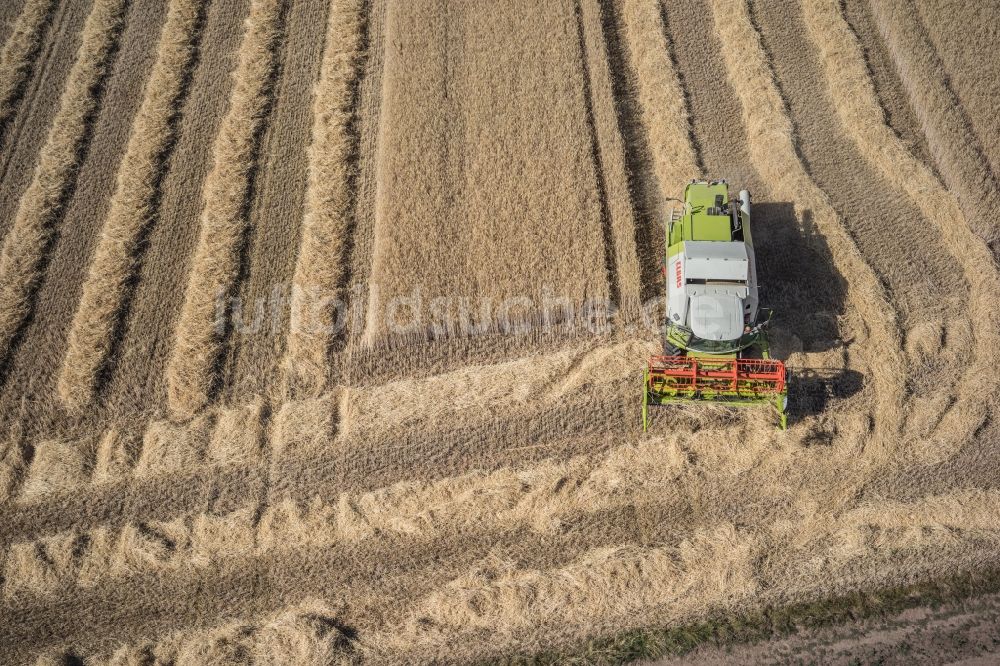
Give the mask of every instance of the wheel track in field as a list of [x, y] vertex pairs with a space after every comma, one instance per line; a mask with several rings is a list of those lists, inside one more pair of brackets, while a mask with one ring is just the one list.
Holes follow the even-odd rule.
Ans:
[[[133, 577], [148, 577], [185, 568], [191, 572], [225, 570], [228, 562], [245, 557], [261, 558], [305, 548], [330, 548], [360, 544], [374, 544], [399, 536], [419, 543], [433, 537], [459, 534], [475, 540], [480, 532], [506, 533], [527, 528], [539, 533], [561, 534], [598, 517], [640, 510], [661, 516], [654, 530], [661, 537], [686, 532], [683, 520], [690, 513], [683, 492], [691, 479], [684, 479], [685, 460], [675, 442], [663, 446], [651, 443], [611, 450], [605, 455], [583, 455], [560, 462], [546, 461], [532, 466], [463, 474], [435, 482], [409, 481], [363, 493], [343, 493], [327, 502], [317, 495], [300, 502], [284, 497], [265, 505], [249, 499], [230, 511], [213, 510], [177, 514], [165, 520], [136, 520], [117, 527], [103, 524], [88, 530], [77, 528], [32, 541], [13, 543], [5, 550], [2, 595], [8, 605], [47, 598], [73, 588], [86, 589]], [[615, 492], [621, 476], [631, 471], [641, 478], [626, 492]], [[656, 453], [667, 456], [665, 460], [641, 460]]]
[[937, 166], [932, 157], [909, 96], [900, 78], [894, 61], [887, 48], [875, 23], [869, 3], [865, 0], [844, 0], [843, 12], [851, 30], [862, 45], [862, 52], [869, 74], [876, 86], [876, 93], [887, 123], [913, 154], [940, 178]]
[[1000, 134], [1000, 119], [995, 112], [993, 94], [994, 86], [984, 83], [1000, 81], [1000, 60], [980, 57], [982, 46], [1000, 41], [1000, 32], [995, 17], [998, 7], [995, 3], [961, 4], [955, 7], [925, 0], [913, 0], [911, 7], [917, 12], [926, 37], [944, 67], [943, 76], [961, 104], [963, 115], [969, 124], [971, 132], [979, 141], [978, 147], [992, 170], [995, 182], [1000, 179], [1000, 144], [996, 139]]
[[[285, 389], [284, 370], [295, 327], [290, 315], [296, 308], [294, 297], [297, 264], [305, 235], [310, 186], [309, 175], [315, 149], [311, 137], [317, 121], [336, 115], [331, 99], [324, 108], [318, 87], [325, 59], [324, 51], [330, 27], [340, 27], [334, 50], [337, 54], [357, 49], [346, 25], [354, 27], [364, 20], [363, 8], [324, 1], [292, 0], [286, 21], [286, 39], [280, 51], [280, 71], [274, 97], [274, 106], [260, 152], [259, 171], [249, 209], [249, 230], [242, 265], [243, 275], [234, 290], [230, 317], [232, 330], [224, 349], [218, 401], [230, 404], [244, 401], [254, 395], [270, 395], [277, 401]], [[346, 57], [342, 71], [353, 73], [358, 68]], [[328, 172], [331, 188], [341, 180]], [[332, 243], [328, 249], [331, 259], [337, 253]]]
[[[809, 41], [800, 4], [750, 3], [750, 16], [757, 27], [791, 119], [797, 147], [807, 158], [806, 170], [828, 196], [866, 259], [889, 289], [893, 301], [904, 315], [903, 329], [908, 345], [908, 388], [912, 395], [907, 429], [918, 439], [940, 429], [948, 440], [961, 441], [975, 431], [986, 417], [981, 410], [968, 411], [968, 399], [954, 412], [970, 417], [971, 428], [960, 427], [954, 416], [941, 423], [952, 410], [961, 383], [983, 378], [974, 354], [968, 358], [970, 348], [990, 358], [990, 323], [983, 324], [969, 315], [969, 308], [976, 308], [983, 271], [995, 271], [991, 261], [981, 256], [971, 261], [964, 244], [977, 242], [973, 236], [954, 242], [955, 229], [966, 226], [960, 214], [950, 210], [943, 212], [949, 221], [942, 226], [942, 210], [925, 199], [946, 195], [943, 189], [920, 196], [911, 182], [919, 177], [922, 191], [934, 184], [933, 177], [906, 163], [912, 177], [901, 176], [890, 164], [908, 158], [905, 149], [892, 159], [873, 163], [866, 151], [896, 140], [890, 131], [879, 135], [876, 144], [869, 143], [873, 137], [857, 138], [851, 133], [862, 127], [885, 126], [879, 113], [868, 113], [865, 124], [847, 124], [836, 109], [843, 109], [845, 100], [825, 84], [827, 73], [813, 43]], [[925, 241], [927, 226], [935, 226], [946, 235], [944, 244]], [[930, 329], [938, 345], [929, 352], [918, 349]], [[841, 170], [845, 159], [853, 166], [847, 175]], [[898, 238], [909, 239], [902, 251]]]
[[[0, 140], [2, 140], [9, 121], [16, 112], [19, 102], [23, 99], [25, 87], [33, 69], [37, 66], [40, 52], [49, 28], [52, 24], [58, 6], [55, 0], [32, 0], [25, 3], [14, 25], [12, 35], [4, 42], [0, 58]], [[4, 174], [0, 172], [0, 180]]]
[[[852, 140], [840, 128], [831, 100], [824, 99], [823, 71], [804, 35], [805, 29], [798, 5], [779, 1], [771, 4], [748, 3], [750, 20], [760, 38], [766, 61], [791, 124], [793, 144], [807, 175], [825, 193], [864, 259], [888, 289], [891, 303], [896, 304], [904, 331], [914, 323], [933, 318], [945, 322], [955, 318], [964, 308], [964, 301], [952, 304], [948, 300], [967, 288], [961, 278], [954, 278], [954, 260], [923, 243], [908, 243], [911, 262], [900, 256], [898, 240], [886, 233], [887, 227], [906, 238], [920, 238], [925, 225], [919, 208], [889, 179], [876, 170], [866, 171], [868, 162]], [[835, 172], [843, 159], [852, 165], [856, 183]], [[795, 26], [794, 30], [778, 27], [783, 20]], [[827, 156], [837, 155], [836, 162]]]
[[[588, 21], [584, 16], [584, 8], [579, 0], [574, 0], [573, 10], [577, 31], [577, 42], [582, 71], [584, 115], [590, 142], [590, 157], [593, 167], [600, 213], [605, 270], [610, 298], [614, 304], [630, 312], [638, 305], [631, 299], [627, 305], [623, 303], [622, 286], [618, 256], [614, 219], [612, 215], [605, 164], [606, 158], [601, 144], [595, 107], [599, 103], [595, 100], [594, 77], [598, 75], [593, 69], [593, 65], [589, 53], [585, 22], [592, 24], [592, 8], [588, 7]], [[633, 282], [636, 276], [629, 275]]]
[[375, 226], [379, 163], [382, 146], [383, 105], [386, 53], [385, 36], [387, 16], [387, 0], [368, 0], [368, 40], [365, 67], [359, 83], [357, 120], [358, 142], [358, 173], [355, 185], [356, 189], [353, 230], [350, 239], [344, 283], [351, 288], [347, 300], [347, 323], [341, 336], [333, 341], [334, 356], [331, 365], [331, 382], [349, 383], [354, 354], [363, 354], [366, 348], [363, 340], [375, 241]]
[[651, 169], [651, 156], [645, 129], [641, 122], [633, 76], [629, 74], [628, 54], [621, 38], [620, 18], [614, 4], [605, 0], [597, 0], [597, 8], [592, 10], [599, 15], [604, 49], [608, 61], [607, 66], [611, 80], [611, 94], [617, 119], [618, 132], [622, 140], [627, 184], [633, 207], [636, 251], [639, 264], [639, 297], [643, 305], [662, 291], [660, 274], [657, 269], [660, 222], [656, 212], [659, 206], [655, 183], [648, 176]]
[[[16, 596], [0, 606], [6, 636], [23, 657], [35, 651], [67, 650], [83, 657], [110, 650], [122, 642], [154, 642], [178, 629], [187, 632], [234, 617], [247, 621], [309, 595], [336, 602], [338, 622], [350, 629], [366, 657], [394, 661], [466, 658], [495, 659], [519, 647], [518, 636], [528, 622], [536, 638], [564, 645], [566, 628], [583, 620], [589, 635], [619, 632], [639, 615], [665, 625], [690, 622], [709, 610], [755, 607], [759, 603], [784, 604], [846, 593], [857, 585], [891, 585], [894, 569], [906, 563], [913, 581], [967, 569], [976, 559], [955, 545], [956, 539], [980, 550], [988, 563], [997, 560], [991, 545], [999, 537], [996, 492], [955, 492], [916, 501], [867, 504], [834, 516], [813, 516], [814, 522], [791, 532], [779, 524], [757, 531], [722, 520], [693, 527], [684, 511], [605, 511], [579, 522], [557, 535], [521, 529], [479, 532], [489, 545], [472, 546], [467, 533], [434, 538], [386, 535], [383, 539], [330, 547], [302, 542], [280, 553], [238, 557], [192, 576], [190, 568], [168, 568], [157, 578], [135, 575], [88, 589], [64, 589], [61, 597]], [[873, 556], [864, 534], [896, 544], [895, 554]], [[607, 531], [630, 534], [630, 538], [609, 548], [603, 540]], [[780, 549], [781, 563], [769, 563], [760, 556], [764, 549]], [[60, 626], [58, 644], [38, 626]], [[134, 584], [149, 592], [137, 601], [128, 596]], [[678, 531], [656, 532], [662, 523], [687, 525]], [[839, 584], [828, 581], [830, 565], [845, 578]], [[718, 562], [726, 562], [726, 575], [715, 575]], [[457, 653], [453, 637], [464, 638]], [[191, 598], [207, 593], [197, 604]]]
[[595, 137], [610, 217], [607, 234], [613, 239], [607, 244], [614, 249], [612, 260], [616, 268], [616, 287], [618, 295], [619, 321], [629, 330], [638, 323], [642, 304], [642, 267], [638, 253], [635, 197], [631, 189], [628, 159], [616, 95], [620, 87], [613, 72], [608, 31], [610, 14], [600, 0], [583, 0], [578, 3], [580, 8], [581, 38], [587, 67], [585, 80], [589, 82], [591, 93], [588, 97], [594, 121]]
[[[35, 70], [27, 82], [19, 108], [32, 109], [45, 79], [52, 67], [52, 53], [58, 41], [56, 35], [61, 35], [65, 25], [68, 2], [56, 2], [52, 18], [35, 59]], [[30, 111], [15, 114], [0, 134], [0, 183], [7, 180], [11, 162], [14, 158], [22, 133], [27, 126], [27, 117], [31, 115]], [[4, 234], [8, 231], [7, 223], [0, 227], [0, 234]]]

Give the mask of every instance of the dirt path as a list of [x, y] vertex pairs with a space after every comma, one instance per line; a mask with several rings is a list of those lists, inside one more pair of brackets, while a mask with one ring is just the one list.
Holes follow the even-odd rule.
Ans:
[[799, 663], [904, 665], [909, 664], [950, 664], [967, 666], [993, 664], [1000, 658], [1000, 640], [996, 637], [1000, 624], [1000, 596], [990, 595], [932, 608], [914, 608], [887, 619], [852, 623], [820, 630], [802, 630], [789, 637], [747, 646], [712, 647], [699, 649], [682, 658], [665, 659], [654, 663], [660, 666], [744, 664], [778, 664]]

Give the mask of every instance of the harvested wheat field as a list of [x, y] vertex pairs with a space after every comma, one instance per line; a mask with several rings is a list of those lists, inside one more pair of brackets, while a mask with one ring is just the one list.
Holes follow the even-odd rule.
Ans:
[[[790, 632], [796, 627], [899, 612], [937, 599], [1000, 591], [1000, 308], [1000, 146], [996, 96], [1000, 5], [904, 0], [9, 0], [0, 11], [0, 663], [167, 664], [461, 663], [510, 660], [616, 662]], [[663, 220], [689, 180], [723, 178], [754, 193], [753, 225], [762, 304], [774, 309], [770, 349], [790, 368], [789, 429], [778, 431], [771, 412], [692, 404], [656, 410], [646, 433], [639, 418], [646, 357], [661, 352]], [[866, 654], [839, 642], [811, 656], [799, 642], [774, 653], [804, 659]]]

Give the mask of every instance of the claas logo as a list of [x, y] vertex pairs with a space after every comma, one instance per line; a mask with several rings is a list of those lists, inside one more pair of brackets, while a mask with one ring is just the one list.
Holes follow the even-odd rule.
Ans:
[[682, 269], [681, 262], [675, 262], [675, 267], [676, 287], [681, 288], [683, 283], [682, 278]]

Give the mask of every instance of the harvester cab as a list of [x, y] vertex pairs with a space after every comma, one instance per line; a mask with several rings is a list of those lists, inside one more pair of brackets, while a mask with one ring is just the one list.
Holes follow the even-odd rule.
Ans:
[[642, 414], [644, 431], [648, 426], [648, 408], [680, 402], [711, 401], [731, 406], [772, 406], [778, 415], [780, 428], [786, 428], [787, 387], [785, 365], [770, 357], [766, 329], [772, 313], [759, 307], [757, 274], [750, 225], [750, 192], [743, 190], [731, 201], [726, 181], [692, 181], [685, 189], [683, 203], [671, 210], [666, 226], [665, 276], [666, 282], [666, 319], [663, 355], [651, 357], [644, 373]]

